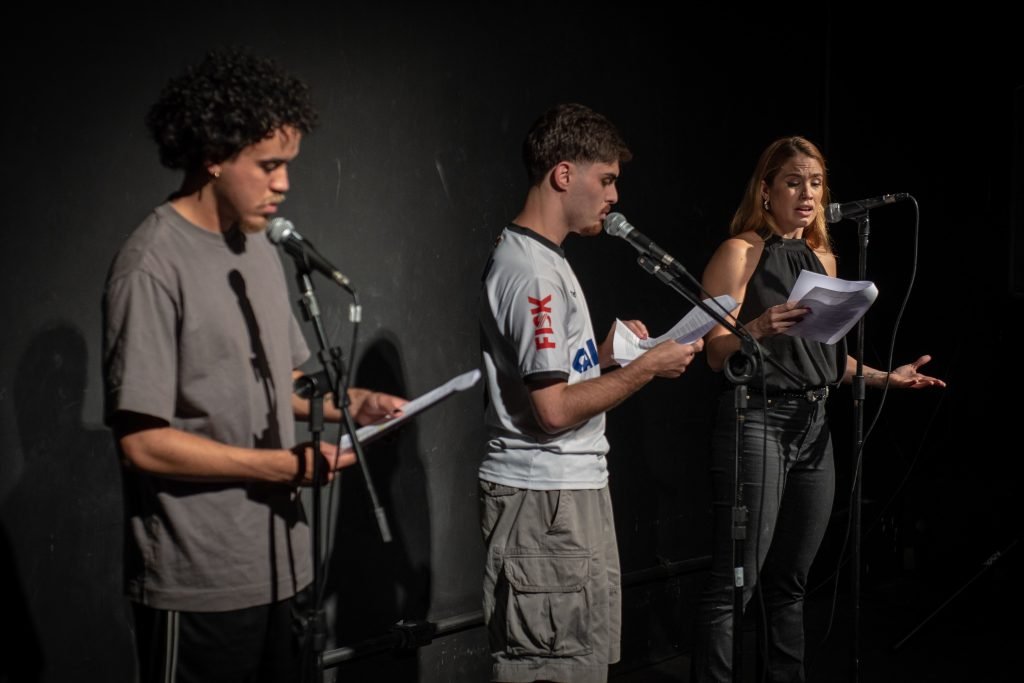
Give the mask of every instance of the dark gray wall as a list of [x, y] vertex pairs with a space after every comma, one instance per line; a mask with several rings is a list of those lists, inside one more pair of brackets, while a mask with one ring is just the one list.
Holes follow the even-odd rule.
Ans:
[[[952, 383], [946, 392], [890, 397], [865, 450], [865, 550], [869, 578], [909, 572], [937, 583], [957, 581], [1019, 531], [1020, 507], [1009, 504], [1021, 473], [1006, 406], [993, 391], [1018, 375], [1009, 324], [1021, 314], [1021, 300], [1011, 293], [1013, 205], [1020, 203], [1022, 169], [1013, 166], [1014, 94], [1022, 86], [1020, 57], [1009, 49], [1007, 17], [939, 18], [927, 34], [914, 23], [876, 25], [843, 10], [760, 16], [726, 11], [671, 18], [653, 8], [580, 6], [553, 10], [545, 3], [416, 7], [384, 2], [367, 7], [173, 6], [112, 16], [52, 12], [12, 26], [3, 137], [7, 227], [0, 304], [7, 324], [0, 340], [0, 617], [0, 681], [131, 680], [129, 621], [120, 594], [121, 480], [109, 433], [101, 425], [99, 305], [106, 268], [119, 244], [150, 209], [177, 187], [178, 177], [160, 168], [141, 121], [164, 80], [217, 45], [242, 43], [272, 55], [310, 81], [323, 118], [295, 164], [285, 215], [353, 280], [360, 292], [364, 318], [353, 359], [345, 295], [318, 283], [327, 332], [356, 366], [359, 383], [414, 396], [479, 363], [475, 314], [478, 274], [502, 225], [519, 208], [525, 187], [517, 151], [524, 131], [541, 110], [559, 101], [583, 101], [617, 121], [636, 155], [621, 177], [619, 210], [697, 275], [720, 240], [759, 151], [774, 137], [797, 132], [818, 141], [827, 155], [837, 201], [908, 191], [920, 202], [920, 236], [916, 244], [912, 203], [874, 211], [867, 272], [882, 294], [866, 318], [866, 362], [882, 365], [892, 343], [899, 364], [927, 351], [937, 358], [929, 368]], [[369, 465], [395, 540], [381, 544], [360, 473], [352, 468], [327, 496], [331, 646], [359, 645], [402, 619], [432, 619], [451, 631], [417, 654], [382, 653], [341, 663], [338, 678], [439, 681], [483, 679], [486, 639], [475, 625], [483, 553], [476, 520], [475, 472], [481, 447], [481, 388], [476, 386], [368, 449]], [[627, 590], [624, 669], [689, 649], [693, 601], [710, 546], [706, 445], [717, 378], [700, 365], [678, 381], [658, 380], [610, 414], [612, 484]], [[689, 307], [681, 297], [636, 267], [632, 250], [617, 239], [567, 241], [600, 335], [616, 317], [639, 317], [660, 334]], [[849, 509], [841, 487], [833, 527], [816, 571], [824, 581], [835, 568]], [[850, 396], [842, 391], [832, 404], [839, 467], [849, 468]], [[849, 222], [835, 226], [842, 277], [857, 275], [857, 242]], [[914, 295], [898, 317], [918, 249]]]

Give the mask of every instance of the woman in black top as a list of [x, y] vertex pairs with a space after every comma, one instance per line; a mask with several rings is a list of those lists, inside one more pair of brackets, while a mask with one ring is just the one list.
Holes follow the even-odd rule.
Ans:
[[[741, 476], [744, 505], [749, 512], [743, 549], [743, 605], [747, 605], [755, 584], [760, 583], [768, 627], [765, 663], [770, 681], [804, 681], [803, 603], [808, 573], [827, 526], [833, 498], [835, 481], [831, 442], [825, 412], [829, 385], [851, 380], [857, 364], [854, 358], [840, 355], [836, 346], [783, 334], [810, 311], [786, 301], [801, 269], [836, 277], [836, 259], [832, 251], [825, 218], [828, 195], [825, 159], [815, 145], [800, 136], [777, 139], [763, 152], [729, 228], [731, 236], [719, 246], [704, 272], [703, 285], [710, 295], [731, 294], [739, 304], [732, 314], [769, 355], [772, 362], [732, 364], [753, 354], [733, 354], [740, 349], [740, 339], [720, 325], [706, 335], [705, 353], [711, 368], [743, 374], [750, 369], [748, 401], [741, 443]], [[699, 605], [693, 681], [731, 681], [734, 584], [732, 509], [735, 503], [736, 413], [733, 389], [721, 393], [713, 442], [712, 467], [715, 537], [711, 574]], [[931, 357], [924, 356], [889, 373], [863, 366], [866, 386], [908, 388], [945, 386], [944, 382], [917, 372]]]

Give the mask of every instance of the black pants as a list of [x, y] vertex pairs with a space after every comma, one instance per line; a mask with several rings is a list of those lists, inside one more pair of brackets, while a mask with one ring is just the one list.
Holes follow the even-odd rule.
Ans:
[[[764, 600], [768, 630], [765, 656], [769, 682], [775, 683], [804, 681], [803, 607], [808, 573], [828, 525], [834, 495], [835, 473], [824, 400], [813, 403], [800, 399], [772, 400], [764, 411], [760, 400], [750, 400], [741, 440], [743, 501], [749, 513], [743, 551], [743, 603], [745, 607], [758, 581]], [[735, 499], [735, 413], [732, 391], [720, 397], [712, 456], [712, 483], [715, 512], [714, 542], [711, 572], [698, 608], [693, 681], [697, 683], [731, 681], [733, 625], [734, 561], [732, 557], [731, 514]]]
[[135, 634], [141, 683], [288, 683], [306, 680], [306, 669], [311, 667], [305, 634], [309, 589], [294, 597], [275, 603], [226, 612], [185, 612], [157, 609], [133, 603], [135, 622]]

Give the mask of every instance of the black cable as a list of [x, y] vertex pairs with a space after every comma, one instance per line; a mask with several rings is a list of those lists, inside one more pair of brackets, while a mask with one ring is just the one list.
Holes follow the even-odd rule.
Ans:
[[[886, 365], [886, 377], [878, 407], [862, 440], [859, 447], [853, 455], [855, 465], [847, 509], [852, 511], [857, 483], [860, 477], [864, 446], [876, 427], [886, 401], [893, 365], [895, 344], [900, 324], [915, 281], [918, 264], [920, 214], [918, 202], [912, 195], [907, 196], [913, 202], [915, 212], [912, 263], [910, 278], [893, 327]], [[812, 593], [835, 578], [828, 623], [819, 644], [824, 644], [830, 636], [835, 617], [838, 599], [838, 574], [849, 560], [844, 558], [850, 539], [853, 515], [848, 513], [847, 522], [835, 571], [808, 594]], [[860, 570], [855, 567], [854, 571]]]

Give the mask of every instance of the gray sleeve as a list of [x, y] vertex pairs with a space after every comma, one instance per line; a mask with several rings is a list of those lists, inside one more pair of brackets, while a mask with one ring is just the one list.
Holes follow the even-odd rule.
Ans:
[[105, 420], [108, 424], [114, 413], [123, 410], [149, 415], [171, 422], [175, 412], [177, 384], [177, 359], [178, 307], [167, 289], [148, 273], [135, 270], [108, 282], [104, 300], [104, 347]]

